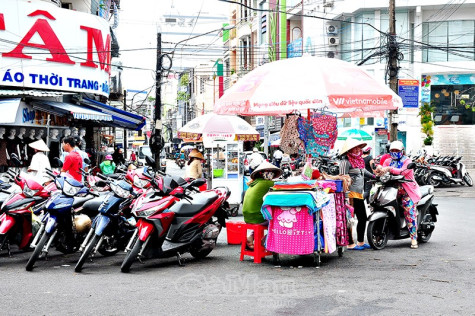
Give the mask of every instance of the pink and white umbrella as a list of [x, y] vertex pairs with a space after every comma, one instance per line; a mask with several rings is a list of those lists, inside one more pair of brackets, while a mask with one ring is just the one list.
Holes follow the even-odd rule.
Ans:
[[214, 112], [220, 114], [259, 115], [284, 115], [296, 110], [302, 111], [327, 107], [331, 111], [348, 115], [356, 111], [362, 114], [357, 116], [364, 116], [364, 113], [395, 109], [402, 106], [402, 99], [383, 83], [376, 80], [358, 66], [341, 60], [316, 57], [300, 57], [276, 61], [258, 67], [244, 76], [235, 84], [215, 103]]
[[240, 117], [233, 115], [220, 115], [213, 113], [209, 113], [198, 117], [197, 117], [178, 130], [178, 137], [190, 141], [197, 141], [228, 140], [232, 141], [236, 140], [243, 141], [259, 141], [259, 133], [248, 123]]

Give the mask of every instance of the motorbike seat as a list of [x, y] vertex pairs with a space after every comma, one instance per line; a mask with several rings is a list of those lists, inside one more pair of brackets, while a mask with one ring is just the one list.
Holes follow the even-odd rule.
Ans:
[[421, 198], [422, 198], [428, 195], [433, 192], [434, 189], [432, 185], [423, 185], [425, 186], [420, 186]]
[[123, 175], [121, 174], [113, 173], [114, 174], [109, 174], [106, 176], [112, 179], [118, 179]]
[[170, 211], [174, 212], [177, 217], [190, 217], [198, 213], [204, 209], [217, 199], [218, 195], [214, 192], [204, 192], [193, 195], [193, 199], [191, 202], [184, 200], [178, 202], [170, 208]]
[[73, 208], [77, 207], [81, 205], [85, 202], [95, 197], [91, 195], [88, 195], [84, 197], [74, 197], [73, 205], [72, 206]]

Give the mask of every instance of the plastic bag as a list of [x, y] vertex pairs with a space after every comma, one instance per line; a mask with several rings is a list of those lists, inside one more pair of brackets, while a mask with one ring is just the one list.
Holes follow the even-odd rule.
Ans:
[[310, 180], [312, 177], [313, 168], [312, 167], [312, 158], [310, 157], [306, 159], [308, 160], [307, 161], [304, 167], [301, 175], [304, 180]]

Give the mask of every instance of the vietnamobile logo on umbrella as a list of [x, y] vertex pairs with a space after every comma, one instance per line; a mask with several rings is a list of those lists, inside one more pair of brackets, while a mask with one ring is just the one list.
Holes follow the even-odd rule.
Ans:
[[358, 106], [382, 107], [392, 105], [392, 96], [360, 96], [356, 97], [336, 96], [330, 96], [329, 99], [330, 103], [338, 107], [344, 107], [342, 108]]

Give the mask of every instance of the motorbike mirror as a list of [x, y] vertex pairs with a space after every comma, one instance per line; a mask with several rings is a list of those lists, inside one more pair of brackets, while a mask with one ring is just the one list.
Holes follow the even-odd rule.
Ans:
[[148, 156], [145, 156], [146, 163], [148, 166], [152, 166], [152, 168], [155, 164], [155, 162], [152, 157]]
[[91, 163], [90, 159], [86, 158], [85, 157], [84, 162], [85, 164], [90, 165]]
[[412, 162], [408, 164], [407, 169], [414, 169], [416, 166], [416, 164]]
[[59, 167], [57, 168], [61, 168], [63, 166], [63, 162], [59, 159], [61, 158], [55, 157], [54, 160], [55, 161], [57, 166]]

